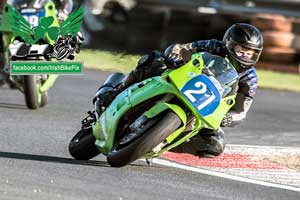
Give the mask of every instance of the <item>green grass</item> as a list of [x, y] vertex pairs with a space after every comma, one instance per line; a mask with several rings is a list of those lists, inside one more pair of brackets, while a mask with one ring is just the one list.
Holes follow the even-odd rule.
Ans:
[[106, 71], [118, 71], [126, 73], [135, 68], [138, 60], [139, 56], [134, 55], [130, 55], [118, 53], [119, 54], [105, 51], [93, 50], [83, 50], [78, 54], [76, 56], [76, 60], [84, 63], [85, 68], [92, 69], [96, 69]]
[[277, 72], [262, 70], [257, 70], [259, 81], [259, 87], [264, 88], [274, 89], [279, 90], [286, 90], [296, 92], [300, 92], [300, 75], [298, 74], [291, 74], [287, 73]]
[[[96, 69], [106, 71], [118, 71], [126, 73], [135, 68], [138, 60], [140, 56], [138, 55], [134, 55], [118, 54], [110, 52], [104, 51], [83, 50], [80, 54], [76, 55], [76, 60], [83, 62], [86, 68], [92, 69]], [[259, 79], [259, 87], [263, 88], [267, 88], [279, 90], [286, 90], [296, 92], [300, 92], [300, 74], [290, 74], [284, 73], [274, 72], [263, 70], [257, 70]]]

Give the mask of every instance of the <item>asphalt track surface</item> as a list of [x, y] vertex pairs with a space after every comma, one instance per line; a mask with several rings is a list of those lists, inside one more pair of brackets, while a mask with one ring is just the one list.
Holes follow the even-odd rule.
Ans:
[[[0, 178], [0, 199], [9, 199], [13, 200], [24, 199], [35, 199], [39, 200], [46, 199], [113, 199], [117, 200], [134, 199], [250, 199], [300, 199], [300, 193], [287, 190], [240, 182], [188, 171], [156, 165], [149, 167], [143, 161], [138, 161], [126, 167], [118, 169], [109, 167], [102, 156], [87, 162], [81, 162], [72, 160], [68, 152], [68, 142], [80, 127], [80, 121], [86, 111], [91, 108], [91, 100], [96, 90], [108, 74], [94, 71], [86, 71], [83, 76], [61, 76], [50, 92], [49, 106], [35, 111], [26, 109], [22, 94], [15, 90], [11, 90], [6, 87], [0, 89]], [[256, 100], [246, 122], [242, 125], [234, 129], [226, 129], [227, 142], [233, 144], [299, 146], [300, 139], [299, 135], [300, 117], [299, 113], [300, 107], [300, 94], [260, 90], [257, 95]]]

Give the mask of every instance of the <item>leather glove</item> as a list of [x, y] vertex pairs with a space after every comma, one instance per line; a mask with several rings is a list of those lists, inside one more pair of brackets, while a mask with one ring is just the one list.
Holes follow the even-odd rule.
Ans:
[[184, 64], [185, 62], [182, 53], [182, 48], [179, 44], [175, 44], [175, 45], [170, 46], [166, 49], [164, 53], [165, 55], [167, 64], [172, 68], [177, 68]]
[[172, 54], [167, 58], [169, 63], [175, 68], [177, 68], [182, 65], [184, 64], [184, 62], [183, 57], [179, 54], [173, 54], [175, 53]]
[[233, 113], [228, 112], [223, 119], [221, 123], [221, 127], [230, 127], [232, 124], [233, 119], [232, 114]]
[[223, 57], [227, 55], [228, 53], [228, 51], [224, 43], [220, 41], [214, 39], [212, 40], [211, 40], [209, 45], [211, 49], [210, 48], [210, 52], [214, 52], [214, 53]]
[[151, 77], [160, 75], [167, 69], [166, 60], [161, 52], [156, 51], [152, 51], [149, 55], [144, 55], [138, 62], [138, 66], [132, 71], [131, 71], [127, 77], [124, 82], [124, 87], [127, 88], [128, 86], [133, 84], [144, 80]]

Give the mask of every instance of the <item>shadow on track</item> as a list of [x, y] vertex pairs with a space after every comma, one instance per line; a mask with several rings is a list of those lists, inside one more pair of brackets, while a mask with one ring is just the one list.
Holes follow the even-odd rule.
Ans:
[[28, 109], [25, 105], [19, 104], [4, 103], [1, 103], [0, 101], [0, 108], [5, 108], [20, 109]]
[[49, 156], [40, 155], [28, 154], [20, 153], [4, 152], [0, 152], [0, 158], [8, 158], [26, 160], [38, 161], [47, 162], [60, 163], [69, 164], [84, 165], [93, 166], [110, 167], [109, 164], [103, 161], [92, 161], [94, 160], [87, 161], [75, 160], [70, 158], [66, 158]]
[[[39, 161], [46, 162], [61, 163], [66, 164], [81, 165], [94, 166], [107, 167], [111, 167], [107, 162], [101, 161], [91, 160], [87, 161], [79, 160], [75, 160], [71, 158], [67, 158], [50, 156], [39, 155], [29, 154], [20, 153], [6, 152], [0, 152], [0, 158], [7, 158], [24, 160]], [[132, 163], [127, 166], [136, 167], [143, 167], [160, 168], [164, 168], [161, 166], [157, 165], [153, 165], [149, 166], [142, 164], [136, 164]]]

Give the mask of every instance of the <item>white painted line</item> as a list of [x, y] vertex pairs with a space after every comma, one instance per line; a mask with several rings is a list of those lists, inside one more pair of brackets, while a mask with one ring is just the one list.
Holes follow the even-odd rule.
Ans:
[[269, 146], [253, 145], [246, 145], [230, 144], [226, 144], [226, 148], [227, 146], [230, 147], [242, 147], [257, 148], [267, 148], [282, 149], [291, 149], [300, 150], [300, 148], [298, 147], [291, 147], [275, 146]]
[[165, 160], [155, 158], [155, 159], [152, 160], [153, 163], [176, 168], [187, 170], [200, 173], [218, 177], [224, 178], [237, 181], [255, 184], [264, 186], [269, 187], [278, 188], [293, 191], [300, 192], [300, 188], [296, 187], [278, 184], [257, 180], [241, 177], [223, 173], [219, 172], [212, 171], [198, 168], [175, 163]]

